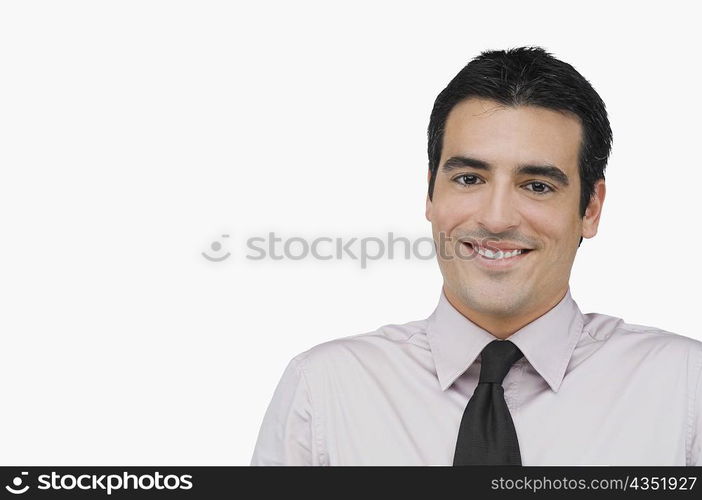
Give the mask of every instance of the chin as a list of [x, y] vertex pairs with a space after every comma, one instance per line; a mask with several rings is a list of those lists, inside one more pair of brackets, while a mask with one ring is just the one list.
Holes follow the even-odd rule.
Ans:
[[460, 292], [459, 296], [462, 302], [472, 309], [483, 314], [500, 315], [509, 315], [514, 314], [522, 308], [529, 294], [524, 288], [506, 287], [498, 285], [481, 286], [480, 282], [476, 284], [464, 283], [459, 288]]

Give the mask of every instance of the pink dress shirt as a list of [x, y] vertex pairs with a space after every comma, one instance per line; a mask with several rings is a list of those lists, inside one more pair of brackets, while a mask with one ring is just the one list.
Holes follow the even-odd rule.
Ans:
[[[555, 307], [509, 337], [525, 355], [514, 364], [504, 380], [505, 398], [513, 419], [520, 444], [523, 465], [702, 465], [702, 342], [652, 327], [629, 324], [616, 317], [594, 313], [582, 314], [569, 291]], [[442, 291], [435, 311], [428, 318], [403, 324], [390, 324], [369, 332], [324, 342], [292, 358], [283, 373], [264, 416], [250, 465], [451, 465], [462, 413], [478, 382], [481, 350], [495, 337], [466, 318], [449, 303]]]

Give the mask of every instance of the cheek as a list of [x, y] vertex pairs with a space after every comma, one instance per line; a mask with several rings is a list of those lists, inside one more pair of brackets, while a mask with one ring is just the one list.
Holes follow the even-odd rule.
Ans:
[[479, 196], [466, 196], [452, 190], [443, 180], [437, 183], [436, 190], [434, 194], [434, 201], [432, 205], [432, 222], [435, 228], [445, 232], [449, 232], [457, 226], [465, 223], [475, 213], [479, 200]]
[[475, 198], [456, 196], [452, 196], [449, 194], [445, 194], [440, 198], [435, 198], [432, 210], [432, 222], [435, 229], [449, 233], [457, 226], [465, 223], [475, 212], [476, 207], [472, 206], [477, 202], [477, 197]]
[[573, 233], [578, 231], [577, 223], [577, 219], [574, 219], [572, 210], [563, 206], [556, 206], [545, 204], [524, 204], [520, 211], [522, 215], [523, 222], [527, 224], [529, 231], [533, 231], [535, 235], [551, 242], [559, 242], [568, 241], [568, 237]]

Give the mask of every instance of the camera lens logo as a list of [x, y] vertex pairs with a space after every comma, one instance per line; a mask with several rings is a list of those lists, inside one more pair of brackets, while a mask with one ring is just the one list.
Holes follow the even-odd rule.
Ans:
[[23, 482], [23, 478], [21, 476], [28, 476], [28, 472], [21, 472], [21, 475], [13, 478], [12, 483], [14, 487], [7, 485], [6, 486], [7, 491], [14, 494], [23, 494], [29, 489], [29, 485], [25, 485], [25, 486], [21, 488]]
[[[221, 262], [227, 259], [231, 254], [225, 250], [222, 249], [222, 244], [218, 241], [211, 242], [210, 249], [214, 252], [219, 254], [221, 250], [222, 255], [218, 255], [212, 256], [204, 252], [202, 252], [203, 257], [210, 261], [215, 262]], [[229, 238], [229, 234], [223, 234], [221, 238]]]

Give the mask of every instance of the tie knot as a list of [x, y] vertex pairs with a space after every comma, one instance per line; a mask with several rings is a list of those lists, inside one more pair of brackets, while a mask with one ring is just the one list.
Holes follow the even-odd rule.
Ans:
[[479, 383], [492, 383], [501, 384], [514, 362], [521, 358], [523, 354], [515, 344], [508, 340], [494, 340], [487, 345], [483, 350], [481, 354], [481, 366]]

